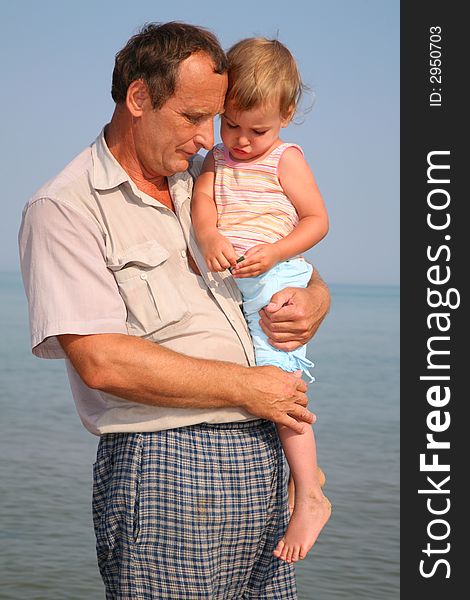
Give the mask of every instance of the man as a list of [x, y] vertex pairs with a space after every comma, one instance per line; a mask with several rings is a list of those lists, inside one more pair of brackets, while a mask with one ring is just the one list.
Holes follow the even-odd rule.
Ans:
[[[20, 234], [20, 251], [25, 288], [29, 299], [33, 353], [40, 357], [65, 358], [77, 410], [86, 428], [101, 437], [94, 472], [93, 512], [99, 564], [108, 598], [296, 598], [292, 567], [272, 557], [272, 551], [282, 533], [288, 517], [281, 452], [272, 421], [300, 430], [315, 419], [306, 407], [306, 383], [274, 367], [254, 367], [251, 343], [230, 274], [209, 273], [195, 243], [190, 224], [191, 174], [198, 170], [192, 158], [200, 149], [213, 147], [213, 117], [222, 111], [227, 81], [225, 55], [211, 32], [182, 23], [149, 24], [117, 54], [111, 90], [116, 106], [112, 119], [97, 140], [33, 197], [25, 209]], [[293, 348], [311, 338], [327, 311], [330, 296], [317, 274], [307, 290], [287, 289], [272, 298], [278, 310], [260, 315], [263, 328], [279, 348]]]

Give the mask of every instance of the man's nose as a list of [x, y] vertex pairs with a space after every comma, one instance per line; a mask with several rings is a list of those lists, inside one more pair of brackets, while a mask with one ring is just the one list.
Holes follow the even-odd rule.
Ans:
[[196, 134], [194, 138], [194, 142], [208, 150], [212, 149], [214, 142], [214, 130], [213, 119], [208, 119], [206, 122], [201, 123]]

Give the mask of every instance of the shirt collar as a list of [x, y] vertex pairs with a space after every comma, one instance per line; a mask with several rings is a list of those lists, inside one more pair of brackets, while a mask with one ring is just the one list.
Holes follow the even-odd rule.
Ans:
[[[112, 154], [107, 145], [105, 138], [105, 126], [91, 147], [93, 165], [93, 184], [95, 189], [100, 190], [108, 190], [117, 187], [123, 183], [128, 182], [135, 195], [139, 196], [145, 203], [144, 194], [140, 193], [138, 189], [127, 173]], [[189, 172], [185, 171], [168, 177], [169, 190], [178, 214], [183, 204], [191, 198], [192, 186], [193, 181]]]
[[104, 134], [105, 128], [103, 129], [92, 145], [91, 149], [93, 165], [93, 184], [96, 190], [108, 190], [116, 187], [125, 182], [130, 180], [129, 176], [112, 154], [107, 145]]

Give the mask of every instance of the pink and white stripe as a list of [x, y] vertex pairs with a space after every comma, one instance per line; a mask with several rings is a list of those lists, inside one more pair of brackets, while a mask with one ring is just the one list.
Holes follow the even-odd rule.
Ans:
[[284, 142], [259, 162], [237, 162], [232, 159], [223, 144], [216, 145], [213, 150], [215, 165], [215, 177], [214, 192], [218, 215], [217, 229], [232, 242], [237, 255], [241, 255], [256, 244], [273, 243], [289, 234], [299, 222], [297, 212], [281, 187], [278, 176], [278, 165], [283, 152], [290, 147], [294, 147], [303, 152], [298, 145]]

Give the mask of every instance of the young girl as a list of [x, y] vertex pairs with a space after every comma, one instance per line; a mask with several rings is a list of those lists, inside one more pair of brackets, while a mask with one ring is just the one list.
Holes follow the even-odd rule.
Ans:
[[[243, 296], [243, 308], [253, 340], [257, 365], [275, 365], [300, 377], [302, 371], [313, 381], [308, 369], [314, 365], [305, 356], [305, 346], [291, 352], [283, 352], [270, 345], [259, 324], [259, 311], [269, 303], [272, 295], [286, 287], [306, 287], [313, 269], [300, 255], [321, 240], [328, 231], [328, 216], [320, 193], [299, 145], [281, 142], [280, 129], [287, 126], [293, 117], [301, 94], [302, 84], [295, 61], [289, 51], [279, 41], [260, 38], [251, 38], [240, 41], [229, 50], [229, 82], [224, 112], [221, 118], [221, 137], [224, 143], [214, 147], [206, 156], [202, 172], [196, 183], [192, 201], [192, 218], [198, 241], [211, 271], [223, 271], [229, 267]], [[289, 562], [304, 558], [314, 543], [330, 515], [331, 505], [321, 491], [317, 467], [315, 442], [312, 428], [308, 427], [303, 434], [298, 434], [283, 425], [278, 431], [295, 487], [295, 501], [287, 531], [274, 550], [274, 556]]]

